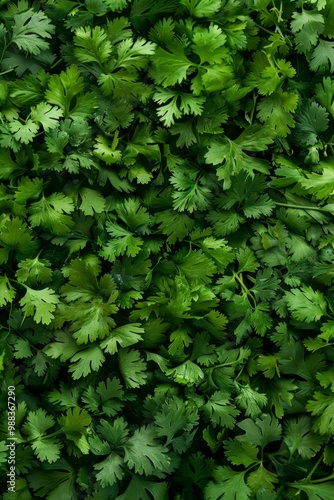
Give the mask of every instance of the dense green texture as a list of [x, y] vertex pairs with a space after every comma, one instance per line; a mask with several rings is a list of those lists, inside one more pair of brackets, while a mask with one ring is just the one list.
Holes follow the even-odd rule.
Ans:
[[0, 462], [3, 492], [6, 488], [7, 450], [7, 386], [16, 386], [17, 492], [4, 494], [4, 499], [177, 500], [262, 500], [287, 499], [332, 500], [334, 488], [334, 286], [334, 136], [334, 0], [166, 0], [0, 1], [0, 106], [0, 202], [1, 410]]

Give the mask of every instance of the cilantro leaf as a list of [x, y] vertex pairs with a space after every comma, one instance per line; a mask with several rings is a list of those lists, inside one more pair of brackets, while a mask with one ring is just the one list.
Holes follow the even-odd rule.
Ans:
[[91, 422], [91, 417], [85, 410], [75, 407], [67, 410], [66, 414], [59, 418], [58, 421], [61, 426], [62, 431], [65, 433], [67, 439], [74, 442], [74, 443], [84, 455], [89, 453], [89, 445], [86, 437], [87, 429]]
[[2, 307], [8, 303], [8, 302], [11, 303], [15, 297], [16, 293], [7, 276], [0, 276], [0, 307]]
[[285, 433], [284, 441], [289, 449], [291, 456], [297, 451], [302, 458], [311, 458], [319, 451], [322, 441], [320, 437], [311, 430], [311, 422], [308, 416], [300, 416], [300, 417], [288, 420], [285, 426]]
[[132, 349], [123, 348], [118, 351], [118, 358], [120, 371], [124, 379], [126, 387], [136, 388], [142, 385], [146, 382], [147, 376], [146, 370], [147, 366], [140, 355], [140, 351]]
[[214, 0], [213, 2], [210, 0], [181, 0], [181, 4], [185, 7], [190, 14], [192, 16], [201, 18], [210, 17], [214, 14], [220, 9], [221, 5], [221, 0]]
[[63, 116], [62, 111], [56, 106], [52, 106], [44, 102], [39, 103], [39, 104], [32, 108], [31, 113], [31, 119], [35, 122], [40, 123], [43, 127], [43, 128], [47, 133], [51, 129], [57, 127], [59, 118]]
[[36, 290], [24, 285], [26, 292], [20, 301], [21, 308], [27, 316], [33, 316], [36, 323], [49, 324], [54, 317], [54, 313], [56, 306], [59, 302], [59, 298], [53, 289], [47, 288], [40, 290]]
[[130, 469], [134, 469], [135, 472], [141, 475], [155, 475], [157, 471], [167, 471], [171, 460], [167, 453], [168, 452], [168, 448], [160, 444], [158, 440], [153, 426], [147, 425], [148, 426], [136, 429], [132, 435], [123, 446], [124, 454], [124, 460]]
[[324, 108], [315, 102], [309, 102], [309, 103], [296, 111], [296, 123], [295, 136], [299, 144], [300, 143], [309, 146], [316, 144], [320, 135], [328, 129], [328, 114]]
[[79, 378], [88, 376], [92, 371], [98, 371], [105, 359], [102, 351], [99, 346], [94, 345], [78, 352], [71, 357], [71, 364], [69, 368], [69, 372], [71, 372], [73, 380], [81, 379]]
[[333, 412], [334, 408], [334, 398], [332, 394], [329, 395], [316, 391], [313, 396], [313, 400], [309, 400], [306, 406], [307, 411], [311, 412], [312, 415], [317, 417], [314, 422], [313, 427], [314, 431], [319, 432], [322, 436], [329, 433], [334, 434], [334, 416]]
[[245, 482], [244, 476], [244, 472], [237, 472], [226, 466], [223, 467], [219, 466], [213, 472], [214, 481], [210, 481], [205, 488], [204, 493], [205, 500], [222, 500], [220, 499], [228, 500], [248, 500], [251, 496], [251, 490]]
[[293, 289], [285, 294], [289, 311], [290, 310], [293, 317], [299, 321], [304, 321], [310, 323], [310, 322], [319, 320], [322, 316], [326, 315], [327, 305], [324, 295], [319, 290], [315, 291], [310, 287], [304, 285], [299, 289]]
[[48, 197], [43, 196], [41, 200], [31, 204], [29, 208], [30, 215], [29, 219], [32, 226], [41, 226], [54, 234], [63, 235], [67, 233], [74, 224], [73, 220], [68, 214], [74, 211], [74, 205], [71, 199], [63, 194], [59, 193], [54, 193]]
[[115, 453], [110, 453], [108, 457], [104, 461], [94, 464], [94, 469], [100, 472], [96, 472], [96, 478], [99, 482], [102, 488], [114, 485], [117, 481], [122, 479], [125, 473], [124, 468], [124, 461], [122, 457]]
[[45, 51], [49, 47], [49, 43], [44, 39], [49, 39], [55, 31], [55, 27], [51, 24], [51, 20], [46, 15], [41, 12], [34, 12], [33, 9], [29, 9], [14, 15], [14, 24], [12, 30], [12, 37], [11, 42], [15, 44], [20, 49], [31, 54], [38, 55], [41, 51]]
[[186, 56], [184, 47], [180, 40], [175, 39], [169, 43], [169, 52], [160, 47], [157, 48], [153, 57], [153, 66], [151, 70], [151, 75], [157, 84], [166, 87], [180, 83], [187, 78], [188, 75], [194, 65], [190, 59]]
[[18, 263], [18, 269], [16, 273], [17, 280], [23, 283], [27, 282], [34, 285], [38, 283], [44, 284], [50, 282], [52, 279], [52, 275], [51, 262], [46, 259], [39, 259], [39, 255], [34, 259], [27, 259], [23, 260]]
[[56, 438], [50, 437], [46, 434], [46, 431], [54, 426], [54, 418], [46, 413], [43, 409], [39, 409], [34, 412], [29, 412], [26, 423], [22, 427], [23, 432], [29, 436], [32, 441], [31, 445], [36, 454], [41, 461], [47, 461], [50, 463], [55, 462], [60, 456], [61, 444]]
[[267, 161], [260, 159], [255, 159], [246, 154], [243, 150], [254, 151], [261, 151], [267, 149], [267, 145], [271, 143], [272, 139], [265, 129], [257, 126], [249, 126], [237, 139], [232, 141], [228, 137], [224, 137], [223, 141], [213, 142], [209, 147], [209, 149], [205, 156], [207, 163], [218, 165], [217, 172], [218, 179], [223, 180], [225, 189], [228, 189], [231, 185], [231, 177], [243, 171], [243, 170], [254, 176], [254, 170], [266, 173], [268, 172]]

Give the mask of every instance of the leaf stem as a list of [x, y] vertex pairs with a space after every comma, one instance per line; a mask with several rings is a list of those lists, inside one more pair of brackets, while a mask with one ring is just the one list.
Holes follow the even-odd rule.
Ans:
[[276, 205], [279, 206], [290, 208], [300, 209], [305, 210], [313, 210], [327, 212], [327, 210], [323, 208], [319, 207], [314, 207], [299, 205], [295, 205], [287, 203], [283, 203], [275, 202]]
[[313, 467], [310, 472], [307, 476], [306, 479], [311, 479], [312, 476], [320, 464], [323, 459], [322, 453], [319, 458]]

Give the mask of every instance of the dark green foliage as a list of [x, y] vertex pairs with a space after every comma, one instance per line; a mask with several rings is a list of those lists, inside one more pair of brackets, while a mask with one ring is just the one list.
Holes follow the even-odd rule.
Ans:
[[[0, 1], [0, 299], [1, 313], [0, 362], [1, 386], [0, 466], [3, 499], [174, 500], [262, 500], [287, 499], [332, 500], [334, 488], [334, 292], [334, 157], [334, 0], [165, 0], [7, 1]], [[7, 386], [16, 386], [16, 493], [7, 492]]]

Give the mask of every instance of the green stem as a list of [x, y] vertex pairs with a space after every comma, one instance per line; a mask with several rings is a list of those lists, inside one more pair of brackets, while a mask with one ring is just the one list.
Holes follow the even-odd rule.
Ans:
[[14, 71], [14, 68], [11, 68], [7, 70], [0, 73], [0, 76], [4, 75], [13, 71]]
[[323, 460], [323, 456], [321, 454], [319, 458], [317, 461], [314, 466], [311, 470], [309, 474], [307, 475], [306, 479], [311, 479], [312, 476], [322, 461]]
[[276, 205], [279, 206], [290, 208], [300, 209], [305, 210], [314, 210], [319, 211], [328, 212], [328, 211], [320, 207], [314, 207], [299, 205], [294, 205], [292, 204], [275, 202]]
[[251, 300], [254, 307], [256, 307], [256, 302], [253, 296], [244, 283], [242, 279], [238, 274], [233, 271], [233, 275], [235, 279], [239, 282], [244, 293], [249, 296]]
[[312, 484], [314, 484], [326, 482], [331, 480], [334, 479], [334, 473], [330, 474], [332, 475], [325, 477], [327, 478], [315, 479], [317, 480], [312, 480]]

